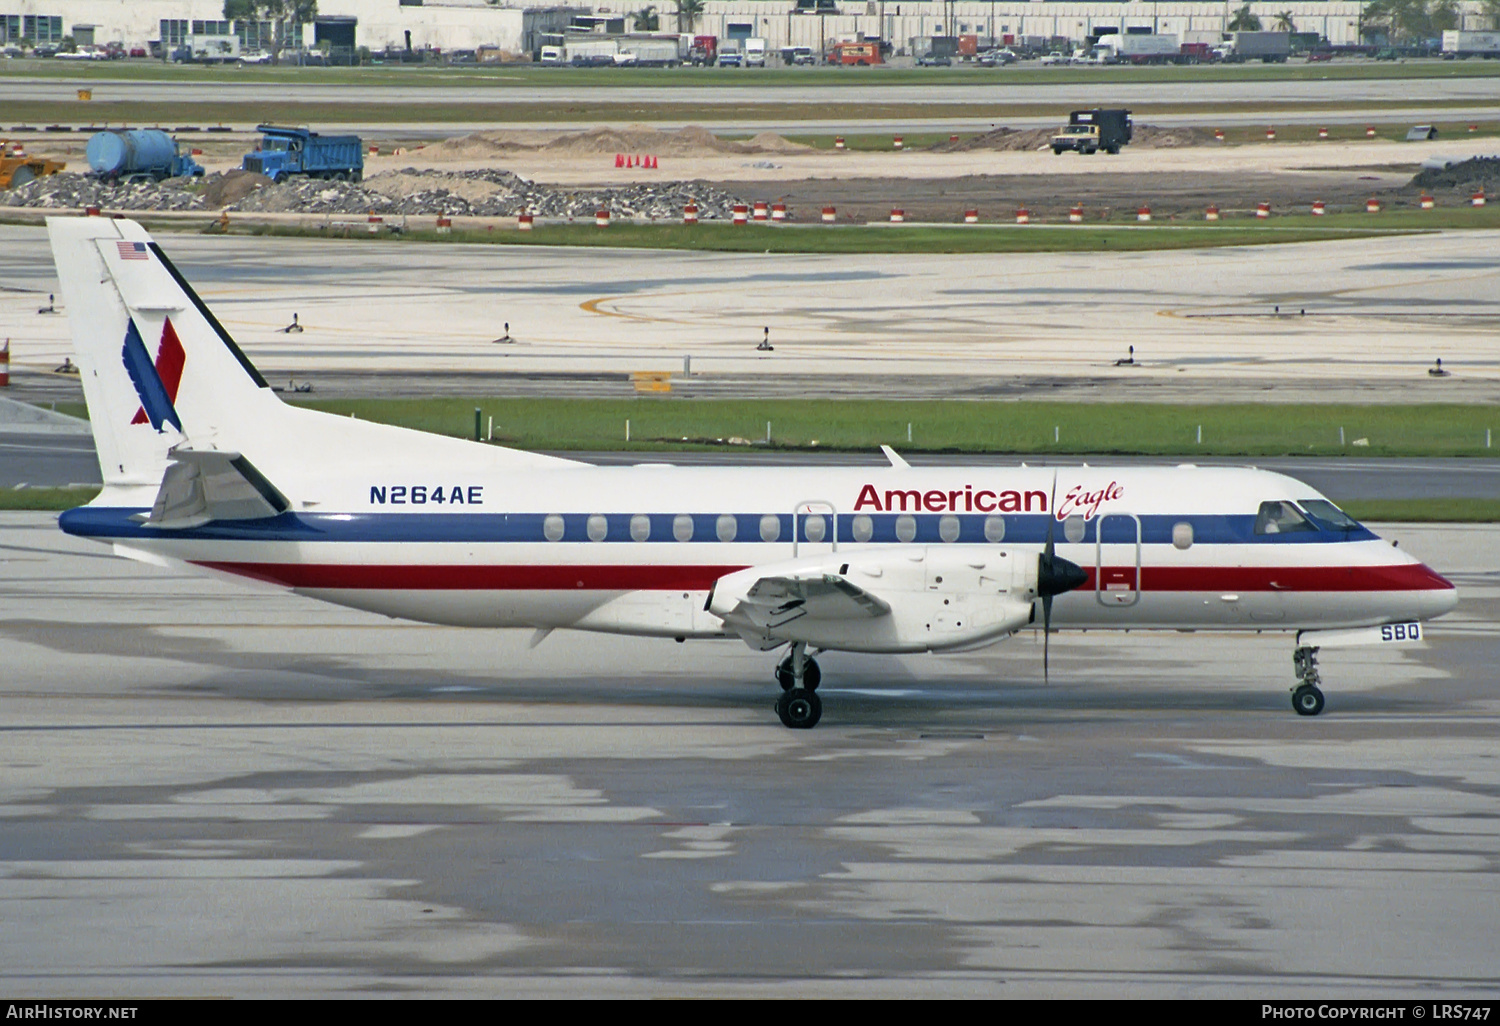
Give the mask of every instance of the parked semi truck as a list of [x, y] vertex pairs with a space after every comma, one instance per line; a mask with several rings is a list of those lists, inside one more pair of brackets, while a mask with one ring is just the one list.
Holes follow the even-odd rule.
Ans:
[[158, 129], [103, 130], [90, 138], [86, 148], [86, 157], [92, 171], [98, 177], [111, 181], [163, 180], [170, 177], [196, 177], [204, 175], [205, 169], [188, 154], [182, 153], [178, 144], [170, 135]]
[[1099, 37], [1095, 52], [1106, 63], [1157, 64], [1178, 63], [1181, 56], [1179, 40], [1175, 34], [1114, 34]]
[[1266, 63], [1286, 63], [1290, 53], [1290, 33], [1284, 32], [1233, 32], [1225, 34], [1225, 41], [1220, 58], [1226, 62], [1237, 63], [1258, 59]]
[[1441, 52], [1445, 58], [1466, 58], [1475, 56], [1494, 59], [1500, 57], [1500, 31], [1473, 31], [1447, 30], [1442, 33]]
[[363, 163], [363, 145], [360, 137], [354, 135], [324, 136], [304, 128], [261, 125], [256, 128], [264, 135], [259, 147], [243, 159], [241, 169], [266, 175], [277, 183], [293, 175], [305, 175], [315, 178], [362, 181]]
[[1071, 112], [1068, 124], [1052, 137], [1051, 147], [1055, 155], [1067, 150], [1088, 154], [1102, 151], [1114, 154], [1131, 141], [1133, 127], [1129, 109], [1091, 109]]

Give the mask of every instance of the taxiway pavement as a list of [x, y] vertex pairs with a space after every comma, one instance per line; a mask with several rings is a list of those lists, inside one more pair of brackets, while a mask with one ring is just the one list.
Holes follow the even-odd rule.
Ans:
[[0, 932], [0, 989], [30, 996], [877, 996], [1411, 998], [1489, 997], [1500, 983], [1493, 924], [1500, 920], [1500, 711], [1492, 669], [1500, 659], [1500, 548], [1490, 527], [1387, 527], [1384, 531], [1459, 583], [1459, 610], [1430, 628], [1427, 647], [1324, 652], [1327, 712], [1305, 720], [1289, 708], [1291, 639], [1283, 635], [1072, 634], [1053, 639], [1051, 685], [1042, 683], [1039, 643], [1024, 634], [986, 651], [951, 657], [824, 656], [824, 722], [810, 733], [784, 730], [772, 712], [771, 658], [733, 642], [692, 644], [561, 634], [530, 650], [524, 632], [467, 631], [394, 622], [268, 591], [129, 562], [58, 532], [50, 515], [0, 514]]

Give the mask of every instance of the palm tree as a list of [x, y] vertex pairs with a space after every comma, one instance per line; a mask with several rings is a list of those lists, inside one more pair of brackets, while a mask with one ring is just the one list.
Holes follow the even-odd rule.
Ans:
[[657, 31], [659, 27], [659, 17], [656, 12], [656, 8], [653, 4], [637, 12], [632, 16], [633, 26], [636, 31], [640, 32]]
[[1248, 3], [1241, 7], [1227, 26], [1227, 31], [1259, 31], [1263, 28], [1260, 19], [1253, 14]]
[[1291, 33], [1296, 32], [1296, 27], [1293, 18], [1293, 12], [1290, 10], [1284, 10], [1277, 15], [1275, 23], [1277, 30]]
[[691, 32], [696, 24], [697, 20], [703, 13], [705, 6], [705, 0], [677, 0], [677, 10], [676, 15], [679, 32]]

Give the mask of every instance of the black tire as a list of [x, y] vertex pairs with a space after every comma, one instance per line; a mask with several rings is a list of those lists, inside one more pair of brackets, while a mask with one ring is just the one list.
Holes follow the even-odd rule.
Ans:
[[1053, 147], [1053, 151], [1055, 155], [1061, 155], [1064, 149], [1057, 147]]
[[1306, 716], [1316, 716], [1323, 710], [1325, 703], [1324, 697], [1320, 689], [1310, 684], [1305, 684], [1295, 689], [1292, 695], [1292, 706], [1299, 715]]
[[349, 180], [356, 183], [362, 182], [362, 171], [355, 171], [350, 174]]
[[[786, 657], [777, 667], [775, 673], [776, 679], [782, 690], [787, 691], [792, 690], [795, 684], [790, 657]], [[821, 674], [817, 662], [811, 658], [806, 658], [804, 665], [804, 687], [810, 691], [816, 691], [821, 679]]]
[[805, 689], [795, 689], [782, 693], [776, 703], [776, 710], [783, 724], [790, 729], [810, 729], [818, 723], [821, 717], [821, 702], [815, 692]]

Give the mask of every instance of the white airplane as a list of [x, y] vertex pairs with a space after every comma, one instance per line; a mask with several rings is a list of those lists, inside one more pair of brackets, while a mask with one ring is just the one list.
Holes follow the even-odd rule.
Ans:
[[888, 468], [751, 468], [603, 467], [300, 409], [282, 402], [147, 232], [134, 222], [90, 217], [47, 221], [103, 473], [99, 497], [60, 516], [63, 531], [113, 545], [117, 554], [270, 582], [317, 599], [391, 616], [439, 624], [533, 629], [535, 643], [557, 628], [674, 638], [739, 638], [757, 650], [788, 649], [776, 668], [779, 717], [790, 728], [811, 728], [820, 718], [818, 650], [894, 653], [953, 652], [986, 646], [1030, 626], [1079, 629], [1296, 631], [1294, 709], [1305, 716], [1323, 710], [1316, 655], [1322, 645], [1419, 642], [1423, 621], [1454, 609], [1458, 595], [1449, 581], [1352, 520], [1317, 492], [1292, 478], [1253, 469], [1191, 467], [913, 468], [887, 448]]

